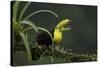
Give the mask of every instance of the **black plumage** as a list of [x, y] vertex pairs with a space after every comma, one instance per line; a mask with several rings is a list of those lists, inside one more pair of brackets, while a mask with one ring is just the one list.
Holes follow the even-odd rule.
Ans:
[[[48, 33], [44, 31], [40, 33], [39, 33], [36, 38], [36, 40], [38, 44], [38, 45], [42, 46], [46, 46], [47, 47], [51, 45], [52, 45], [52, 40]], [[50, 32], [52, 35], [53, 37], [53, 31], [50, 31]]]

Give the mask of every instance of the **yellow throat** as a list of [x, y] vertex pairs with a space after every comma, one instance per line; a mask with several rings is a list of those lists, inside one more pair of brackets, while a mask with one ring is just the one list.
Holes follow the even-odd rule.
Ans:
[[62, 31], [61, 33], [59, 29], [55, 29], [54, 34], [54, 43], [58, 44], [59, 46], [60, 44], [60, 43], [62, 39]]

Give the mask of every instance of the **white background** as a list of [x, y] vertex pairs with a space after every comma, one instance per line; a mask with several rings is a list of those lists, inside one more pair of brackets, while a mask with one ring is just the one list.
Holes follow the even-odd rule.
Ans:
[[[11, 67], [10, 64], [10, 1], [12, 0], [0, 0], [0, 67]], [[99, 32], [100, 26], [100, 22], [99, 24], [100, 20], [100, 0], [26, 0], [29, 1], [44, 2], [57, 3], [61, 3], [72, 4], [76, 4], [91, 5], [97, 5], [98, 7], [98, 33], [99, 35], [100, 34], [100, 30]], [[50, 66], [55, 67], [100, 67], [100, 37], [98, 34], [98, 51], [99, 51], [98, 54], [99, 58], [98, 56], [98, 62], [92, 62], [78, 63], [74, 63], [60, 64], [45, 65], [37, 65], [34, 67], [41, 67], [39, 66], [44, 67], [52, 67]], [[27, 67], [31, 67], [33, 66], [29, 66]]]

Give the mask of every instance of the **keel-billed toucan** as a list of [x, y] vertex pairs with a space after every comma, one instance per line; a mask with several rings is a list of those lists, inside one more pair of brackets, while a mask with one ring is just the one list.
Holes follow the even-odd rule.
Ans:
[[[71, 29], [66, 26], [68, 26], [70, 24], [70, 20], [68, 19], [64, 19], [60, 21], [52, 31], [49, 32], [53, 35], [52, 36], [54, 41], [53, 41], [55, 45], [56, 43], [59, 47], [62, 39], [62, 34], [63, 36], [62, 32], [65, 30], [69, 30]], [[42, 47], [47, 47], [51, 45], [52, 44], [52, 40], [48, 33], [46, 32], [42, 32], [38, 34], [36, 40], [38, 45]], [[66, 27], [67, 27], [68, 28], [64, 28]]]

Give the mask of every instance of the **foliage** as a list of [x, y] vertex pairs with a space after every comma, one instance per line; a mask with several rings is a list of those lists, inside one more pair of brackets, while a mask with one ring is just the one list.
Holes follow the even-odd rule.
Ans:
[[[25, 11], [30, 4], [30, 2], [27, 3], [23, 9], [17, 22], [17, 18], [16, 18], [18, 6], [20, 2], [18, 1], [16, 1], [14, 5], [13, 3], [13, 23], [12, 21], [13, 25], [13, 29], [14, 33], [13, 32], [14, 38], [14, 42], [13, 40], [14, 44], [13, 45], [15, 50], [20, 50], [24, 47], [25, 47], [24, 50], [26, 49], [27, 55], [30, 62], [32, 60], [31, 53], [30, 47], [31, 49], [29, 42], [28, 34], [27, 31], [31, 29], [37, 33], [40, 31], [38, 30], [40, 30], [44, 31], [48, 33], [52, 39], [52, 40], [53, 41], [53, 38], [50, 32], [44, 28], [36, 26], [33, 22], [28, 20], [28, 18], [29, 18], [35, 14], [38, 13], [43, 12], [47, 12], [52, 14], [56, 17], [58, 18], [58, 15], [52, 11], [48, 10], [40, 10], [32, 13], [28, 16], [22, 20], [22, 17]], [[27, 28], [23, 27], [26, 25], [30, 26]], [[24, 45], [24, 46], [21, 45], [25, 44]], [[23, 44], [22, 42], [23, 40]], [[54, 43], [52, 42], [52, 44]]]

